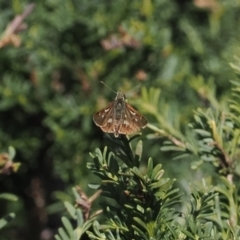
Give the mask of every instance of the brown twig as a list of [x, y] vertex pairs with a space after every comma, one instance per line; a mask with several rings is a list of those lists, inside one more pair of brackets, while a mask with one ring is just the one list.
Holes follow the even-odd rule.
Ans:
[[26, 29], [27, 27], [28, 26], [24, 23], [23, 22], [26, 17], [32, 12], [36, 4], [32, 3], [28, 5], [27, 6], [22, 14], [15, 16], [15, 17], [6, 28], [6, 29], [0, 39], [0, 48], [2, 48], [7, 45], [9, 44], [13, 44], [15, 47], [19, 47], [21, 43], [21, 40], [18, 34], [17, 36], [17, 33]]
[[[77, 205], [81, 207], [84, 217], [85, 220], [89, 219], [91, 217], [89, 217], [92, 206], [93, 201], [101, 194], [102, 190], [98, 190], [95, 194], [90, 197], [88, 197], [79, 186], [76, 188], [79, 194], [81, 199], [77, 200]], [[92, 217], [97, 215], [101, 213], [102, 211], [103, 210], [98, 210], [98, 211], [94, 213]]]

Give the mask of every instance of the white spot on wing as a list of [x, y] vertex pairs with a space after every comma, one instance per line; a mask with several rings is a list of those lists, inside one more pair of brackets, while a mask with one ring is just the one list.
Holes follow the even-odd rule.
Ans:
[[132, 111], [130, 110], [129, 110], [131, 114], [135, 116], [136, 114], [137, 113]]

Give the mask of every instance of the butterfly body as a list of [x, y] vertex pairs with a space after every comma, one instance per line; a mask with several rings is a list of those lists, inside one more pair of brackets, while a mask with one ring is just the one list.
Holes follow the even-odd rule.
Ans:
[[127, 103], [125, 101], [125, 97], [124, 93], [120, 92], [117, 92], [117, 95], [114, 101], [112, 102], [106, 107], [93, 115], [93, 120], [97, 126], [98, 126], [105, 132], [110, 133], [114, 133], [114, 136], [117, 137], [121, 134], [129, 135], [132, 134], [137, 131], [141, 128], [144, 128], [147, 124], [148, 122], [146, 118], [139, 113], [132, 107]]

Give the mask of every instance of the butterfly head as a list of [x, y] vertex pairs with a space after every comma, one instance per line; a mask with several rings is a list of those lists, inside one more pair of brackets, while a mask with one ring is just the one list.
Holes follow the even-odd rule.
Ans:
[[118, 90], [116, 98], [114, 99], [116, 100], [120, 100], [118, 99], [125, 100], [126, 98], [126, 97], [124, 93], [119, 91]]

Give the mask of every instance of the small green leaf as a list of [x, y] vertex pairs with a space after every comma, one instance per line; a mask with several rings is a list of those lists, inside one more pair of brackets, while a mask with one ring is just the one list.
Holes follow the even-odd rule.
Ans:
[[148, 161], [148, 171], [147, 175], [150, 176], [151, 176], [151, 175], [153, 171], [153, 162], [152, 158], [149, 158]]
[[196, 239], [192, 233], [184, 229], [182, 229], [182, 231], [185, 235], [189, 237], [193, 240]]
[[56, 240], [63, 240], [57, 235], [54, 236]]
[[139, 218], [137, 217], [132, 218], [134, 219], [134, 221], [138, 223], [143, 229], [147, 229], [147, 226], [144, 221], [143, 221]]
[[72, 190], [75, 197], [76, 202], [81, 200], [81, 198], [78, 191], [76, 187], [73, 187]]
[[77, 209], [76, 212], [77, 221], [77, 225], [81, 227], [83, 225], [84, 221], [82, 211], [81, 209]]
[[74, 220], [75, 218], [76, 220], [76, 209], [73, 205], [66, 201], [65, 200], [64, 204], [68, 212]]
[[67, 234], [66, 233], [64, 229], [63, 228], [59, 228], [59, 231], [58, 229], [60, 237], [64, 240], [71, 240]]
[[[143, 207], [138, 204], [137, 207], [136, 207], [139, 212], [144, 213], [145, 212]], [[140, 202], [141, 202], [141, 201], [140, 200]]]
[[146, 216], [146, 218], [148, 221], [152, 219], [153, 213], [153, 212], [151, 208], [147, 208], [145, 212]]
[[157, 164], [154, 168], [152, 172], [151, 179], [155, 179], [157, 177], [155, 177], [160, 171], [162, 167], [162, 165], [161, 164]]
[[204, 137], [210, 137], [211, 136], [210, 132], [207, 131], [202, 129], [194, 129], [195, 132]]
[[5, 226], [11, 221], [15, 218], [15, 213], [9, 213], [9, 214], [5, 216], [1, 219], [0, 220], [0, 229], [1, 229]]
[[74, 231], [72, 226], [70, 222], [66, 217], [62, 217], [62, 221], [65, 228], [67, 232], [70, 237], [71, 240], [73, 239], [73, 231]]
[[158, 172], [157, 173], [154, 177], [155, 180], [160, 180], [162, 177], [164, 173], [164, 170], [161, 170]]
[[94, 190], [98, 189], [100, 189], [98, 188], [102, 185], [98, 184], [88, 184], [88, 187], [92, 189], [96, 189]]
[[8, 193], [4, 193], [0, 194], [0, 199], [3, 199], [11, 201], [17, 201], [18, 199], [18, 197], [16, 195]]
[[201, 160], [197, 160], [199, 161], [195, 161], [191, 163], [191, 169], [196, 170], [197, 168], [198, 170], [201, 165], [202, 167], [203, 161]]
[[144, 176], [142, 174], [139, 170], [138, 168], [134, 167], [132, 167], [134, 168], [130, 170], [137, 176], [144, 182], [145, 182]]
[[140, 235], [139, 239], [144, 240], [149, 240], [149, 236], [148, 236], [141, 230], [139, 229], [141, 228], [139, 228], [134, 225], [132, 225], [132, 227], [138, 234], [139, 235]]
[[74, 237], [74, 240], [77, 239], [75, 240], [79, 240], [81, 237], [84, 231], [83, 230], [81, 227], [77, 227], [74, 231], [74, 235], [73, 233]]
[[11, 146], [9, 146], [8, 150], [10, 159], [13, 160], [15, 156], [16, 152], [14, 148]]
[[[140, 157], [142, 156], [143, 146], [142, 141], [139, 141], [137, 144], [135, 152], [135, 154], [139, 156]], [[140, 160], [140, 158], [138, 159]]]
[[171, 145], [173, 146], [164, 146], [160, 147], [160, 150], [163, 151], [186, 151], [184, 148], [175, 146]]

